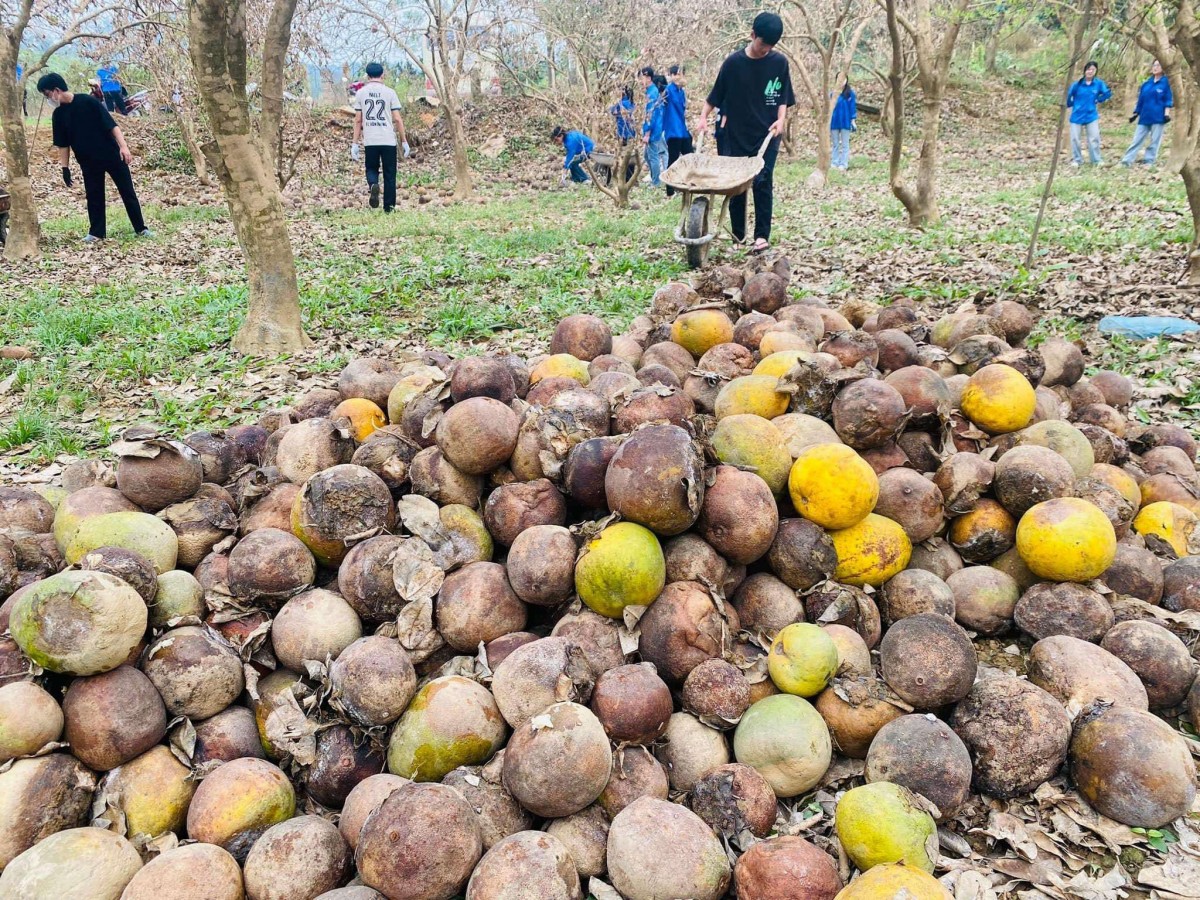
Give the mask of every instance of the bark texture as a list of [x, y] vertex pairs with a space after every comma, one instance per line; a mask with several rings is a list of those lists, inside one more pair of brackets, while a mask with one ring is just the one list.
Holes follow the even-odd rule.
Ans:
[[278, 185], [264, 158], [260, 142], [253, 136], [245, 93], [246, 75], [246, 20], [243, 0], [190, 0], [188, 23], [189, 49], [197, 86], [212, 127], [213, 139], [202, 148], [225, 193], [234, 227], [246, 259], [249, 285], [248, 316], [233, 339], [233, 348], [249, 355], [270, 355], [295, 351], [311, 344], [302, 327], [296, 270]]

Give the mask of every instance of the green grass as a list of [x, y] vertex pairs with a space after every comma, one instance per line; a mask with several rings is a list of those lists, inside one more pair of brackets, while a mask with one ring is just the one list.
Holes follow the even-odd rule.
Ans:
[[[557, 320], [574, 311], [589, 310], [621, 325], [644, 310], [655, 287], [683, 271], [682, 255], [659, 238], [674, 220], [674, 207], [658, 202], [619, 216], [586, 191], [467, 205], [399, 210], [387, 218], [367, 211], [340, 212], [324, 218], [314, 240], [297, 244], [302, 309], [310, 335], [445, 347], [461, 353], [506, 331], [511, 337], [544, 338]], [[155, 278], [133, 269], [96, 282], [67, 286], [43, 260], [44, 273], [31, 287], [0, 284], [10, 301], [0, 304], [0, 342], [25, 345], [37, 354], [34, 362], [0, 362], [0, 380], [16, 373], [11, 389], [20, 401], [0, 440], [0, 449], [32, 463], [103, 446], [112, 437], [111, 424], [101, 419], [75, 425], [80, 414], [124, 394], [142, 417], [181, 433], [238, 419], [225, 413], [230, 398], [210, 394], [177, 396], [170, 388], [208, 372], [222, 372], [231, 385], [271, 363], [240, 358], [227, 346], [244, 312], [245, 292], [238, 271], [201, 271], [183, 281]], [[218, 207], [178, 207], [154, 212], [158, 250], [168, 254], [179, 235], [221, 218]], [[307, 374], [335, 373], [354, 353], [317, 353], [302, 362]], [[85, 228], [83, 217], [65, 216], [47, 222], [47, 234], [73, 234]], [[205, 250], [228, 244], [229, 236], [215, 233], [203, 238]], [[363, 245], [378, 249], [364, 256]]]
[[[51, 251], [21, 271], [0, 270], [0, 344], [24, 344], [36, 353], [31, 362], [0, 361], [0, 383], [13, 376], [0, 400], [0, 453], [30, 464], [104, 447], [130, 420], [153, 420], [178, 433], [245, 420], [247, 411], [280, 407], [318, 378], [332, 376], [355, 355], [392, 348], [435, 347], [462, 354], [501, 344], [536, 353], [556, 321], [575, 311], [595, 312], [619, 329], [645, 310], [656, 287], [685, 273], [682, 250], [670, 241], [679, 203], [639, 189], [636, 209], [617, 211], [594, 190], [515, 192], [493, 183], [513, 158], [545, 150], [516, 141], [496, 160], [479, 163], [483, 202], [402, 206], [390, 217], [368, 209], [321, 210], [321, 190], [347, 191], [348, 161], [312, 176], [316, 201], [305, 200], [292, 221], [305, 326], [318, 348], [287, 360], [247, 360], [228, 349], [246, 307], [244, 276], [222, 205], [148, 205], [158, 238], [136, 242], [118, 209], [111, 214], [115, 239], [97, 254], [80, 252], [76, 242], [87, 226], [80, 207], [64, 202], [42, 223]], [[1043, 225], [1037, 268], [1026, 272], [1021, 265], [1040, 196], [1047, 154], [1012, 152], [1016, 138], [994, 150], [972, 121], [958, 121], [950, 131], [940, 186], [941, 223], [920, 231], [906, 227], [902, 208], [887, 188], [886, 144], [874, 126], [855, 137], [853, 169], [814, 194], [803, 187], [813, 159], [783, 160], [777, 170], [776, 229], [798, 267], [794, 291], [839, 301], [858, 296], [885, 302], [904, 296], [945, 310], [966, 302], [1011, 298], [1035, 304], [1058, 283], [1080, 278], [1082, 265], [1136, 268], [1145, 258], [1172, 259], [1191, 237], [1180, 180], [1146, 171], [1061, 169]], [[1167, 343], [1134, 344], [1113, 340], [1091, 362], [1169, 385], [1182, 380], [1185, 355]], [[449, 183], [445, 169], [404, 167], [399, 190], [406, 196]], [[1054, 334], [1078, 340], [1091, 326], [1063, 315], [1042, 315], [1030, 343]], [[1128, 128], [1104, 136], [1110, 160], [1125, 146]], [[714, 262], [743, 259], [726, 240], [714, 245]], [[177, 147], [167, 140], [163, 167], [178, 165]], [[1200, 388], [1188, 388], [1181, 403], [1200, 404]]]

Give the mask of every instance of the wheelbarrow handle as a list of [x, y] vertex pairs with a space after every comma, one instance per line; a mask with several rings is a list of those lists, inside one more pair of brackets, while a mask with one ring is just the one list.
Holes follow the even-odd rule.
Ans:
[[769, 145], [776, 137], [773, 133], [769, 132], [763, 141], [757, 154], [758, 158], [762, 159]]

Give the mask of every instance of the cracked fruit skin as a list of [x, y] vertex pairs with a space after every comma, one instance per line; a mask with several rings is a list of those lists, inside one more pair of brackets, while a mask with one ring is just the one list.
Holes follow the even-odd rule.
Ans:
[[360, 443], [364, 442], [373, 432], [387, 423], [386, 416], [383, 410], [374, 402], [365, 398], [351, 398], [341, 402], [330, 414], [330, 418], [335, 419], [343, 417], [349, 420], [351, 429], [354, 439]]
[[1103, 574], [1115, 559], [1117, 544], [1114, 528], [1107, 517], [1098, 507], [1081, 498], [1059, 498], [1039, 503], [1032, 507], [1021, 517], [1016, 529], [1016, 545], [1018, 553], [1030, 570], [1040, 578], [1062, 582], [1086, 582]]
[[1028, 379], [1014, 368], [1000, 364], [991, 364], [983, 367], [971, 375], [964, 387], [960, 404], [961, 411], [974, 425], [991, 434], [1001, 434], [1013, 432], [1026, 427], [1033, 415], [1036, 405], [1036, 394]]
[[891, 519], [872, 513], [854, 525], [830, 533], [838, 558], [835, 579], [846, 584], [880, 586], [907, 567], [912, 555], [912, 544], [902, 526]]
[[936, 825], [931, 815], [920, 806], [915, 795], [901, 786], [888, 782], [875, 782], [854, 788], [844, 794], [836, 808], [835, 825], [839, 840], [853, 863], [864, 872], [876, 866], [902, 862], [932, 874], [937, 854], [937, 838]]
[[836, 895], [835, 900], [952, 900], [952, 895], [931, 875], [918, 868], [901, 864], [886, 864], [877, 866], [862, 874]]
[[875, 507], [879, 494], [879, 479], [870, 465], [847, 445], [830, 443], [813, 445], [802, 450], [792, 466], [789, 478], [789, 489], [794, 507], [800, 515], [827, 529], [845, 529], [862, 521]]
[[1190, 555], [1195, 542], [1200, 544], [1200, 519], [1188, 509], [1180, 504], [1169, 501], [1161, 501], [1148, 504], [1138, 513], [1133, 522], [1133, 529], [1143, 536], [1155, 536], [1168, 544], [1179, 558]]
[[809, 623], [794, 623], [782, 629], [771, 644], [768, 660], [768, 668], [772, 682], [783, 692], [808, 698], [814, 696], [824, 689], [838, 668], [839, 660], [837, 646], [827, 633], [817, 626]]
[[607, 527], [586, 545], [586, 552], [575, 565], [576, 591], [585, 604], [594, 611], [611, 618], [620, 618], [625, 607], [633, 605], [646, 606], [652, 603], [662, 591], [666, 580], [665, 558], [657, 537], [650, 530], [631, 522], [620, 522]]

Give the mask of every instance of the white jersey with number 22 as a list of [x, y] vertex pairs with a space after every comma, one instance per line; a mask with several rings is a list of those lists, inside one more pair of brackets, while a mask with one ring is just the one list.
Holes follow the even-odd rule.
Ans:
[[397, 139], [392, 119], [392, 111], [400, 109], [399, 99], [395, 91], [380, 82], [368, 82], [354, 95], [353, 108], [362, 113], [362, 126], [363, 144], [367, 146], [397, 146]]

